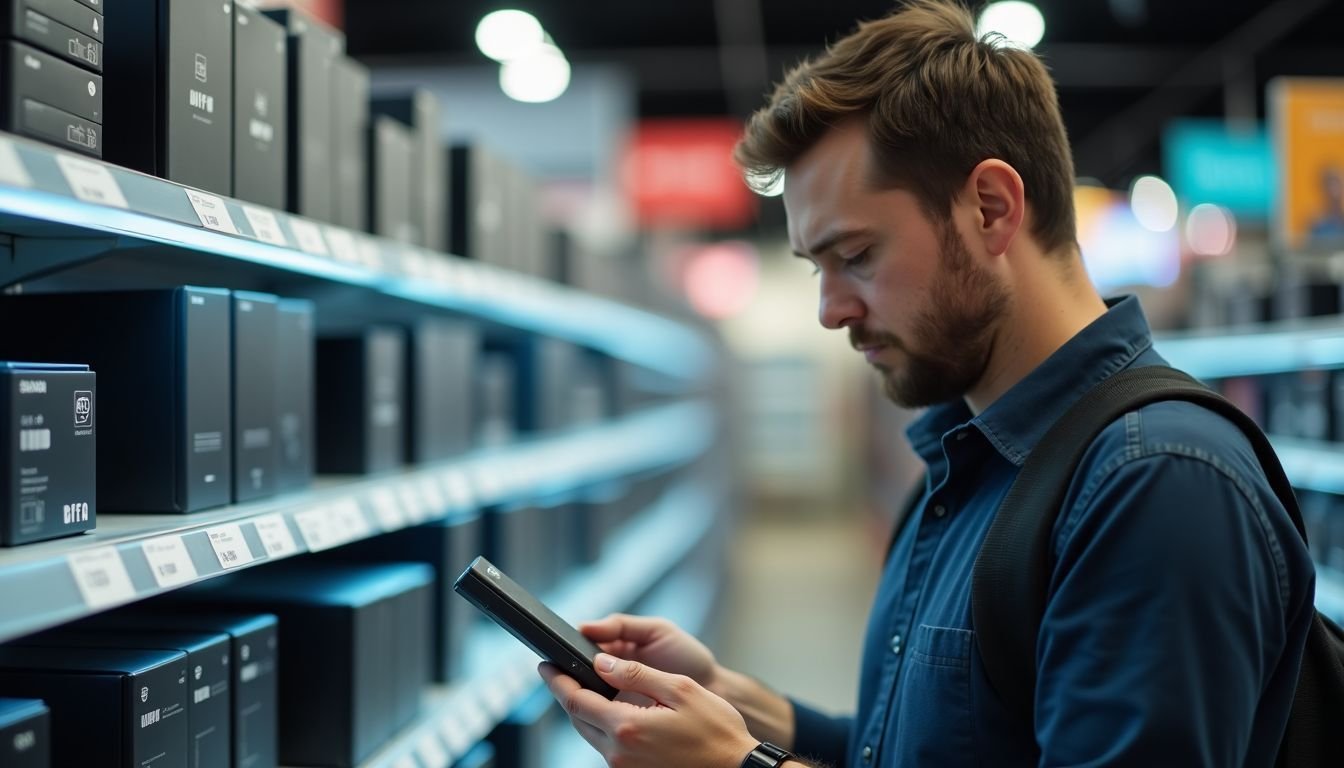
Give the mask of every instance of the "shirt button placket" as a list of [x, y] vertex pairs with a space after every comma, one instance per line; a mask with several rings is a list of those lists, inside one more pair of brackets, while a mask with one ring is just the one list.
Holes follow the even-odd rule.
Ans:
[[947, 512], [947, 508], [941, 504], [937, 504], [933, 509], [933, 513], [935, 517], [940, 519], [946, 516]]
[[891, 644], [891, 649], [893, 653], [899, 655], [902, 650], [902, 637], [900, 634], [896, 634], [892, 637]]

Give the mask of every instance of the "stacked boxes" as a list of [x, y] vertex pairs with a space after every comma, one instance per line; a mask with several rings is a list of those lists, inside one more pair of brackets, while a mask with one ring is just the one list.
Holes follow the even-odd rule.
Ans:
[[317, 467], [323, 473], [372, 473], [396, 468], [403, 463], [405, 396], [404, 375], [405, 335], [397, 328], [373, 328], [347, 335], [319, 338], [317, 345], [317, 378], [320, 383], [317, 393]]
[[234, 128], [233, 135], [233, 197], [284, 210], [286, 203], [286, 176], [288, 168], [288, 69], [287, 36], [285, 28], [256, 10], [236, 3], [233, 45], [234, 56], [233, 101]]
[[373, 99], [371, 109], [374, 115], [384, 115], [402, 123], [410, 128], [412, 141], [412, 166], [415, 172], [410, 178], [411, 225], [415, 235], [413, 242], [436, 251], [444, 251], [447, 246], [444, 214], [446, 206], [447, 179], [445, 163], [447, 159], [440, 142], [441, 123], [439, 106], [436, 98], [428, 91], [418, 89], [412, 92], [401, 94], [380, 94]]
[[43, 701], [30, 699], [0, 699], [0, 764], [10, 768], [47, 768], [51, 765], [50, 756], [50, 713]]
[[6, 0], [0, 7], [0, 36], [3, 40], [4, 67], [0, 67], [0, 128], [86, 154], [101, 157], [104, 151], [103, 58], [103, 19], [99, 4], [83, 4], [75, 0]]
[[242, 502], [267, 497], [274, 493], [277, 455], [275, 442], [277, 374], [278, 353], [277, 346], [277, 299], [274, 295], [237, 291], [232, 294], [233, 448], [233, 501]]
[[[332, 71], [334, 93], [331, 101], [333, 110], [332, 125], [333, 166], [336, 178], [333, 222], [348, 229], [363, 231], [368, 228], [368, 184], [370, 160], [369, 143], [370, 112], [369, 107], [369, 72], [366, 68], [346, 56], [337, 56]], [[402, 184], [408, 183], [403, 175]]]
[[410, 349], [406, 377], [412, 417], [407, 422], [407, 459], [416, 464], [438, 461], [458, 456], [470, 448], [473, 434], [473, 378], [480, 341], [478, 332], [467, 324], [433, 320], [424, 320], [411, 328]]
[[276, 377], [277, 443], [276, 492], [304, 489], [311, 484], [315, 470], [315, 458], [313, 441], [315, 368], [314, 306], [310, 301], [295, 299], [282, 299], [277, 306], [277, 323], [276, 342], [277, 352]]
[[373, 120], [369, 139], [370, 181], [369, 198], [371, 230], [376, 234], [410, 244], [418, 243], [419, 238], [412, 195], [413, 186], [411, 181], [414, 167], [415, 143], [411, 130], [400, 122], [388, 117], [380, 116]]

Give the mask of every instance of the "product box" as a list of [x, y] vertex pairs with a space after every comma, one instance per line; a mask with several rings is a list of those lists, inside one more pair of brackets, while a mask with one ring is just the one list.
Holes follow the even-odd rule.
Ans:
[[227, 290], [181, 286], [177, 289], [69, 294], [30, 294], [0, 298], [0, 322], [7, 327], [41, 327], [41, 335], [8, 334], [0, 343], [0, 350], [15, 358], [86, 361], [99, 375], [98, 503], [103, 511], [154, 512], [189, 512], [229, 503], [231, 478], [230, 299]]
[[405, 444], [404, 432], [405, 394], [404, 378], [406, 346], [404, 333], [394, 328], [374, 328], [349, 335], [318, 338], [317, 346], [317, 411], [316, 434], [318, 472], [327, 473], [371, 473], [402, 466]]
[[550, 768], [547, 764], [547, 746], [550, 734], [556, 722], [555, 714], [557, 710], [554, 699], [545, 688], [541, 688], [520, 704], [490, 732], [489, 739], [496, 752], [495, 763], [502, 768]]
[[188, 672], [186, 710], [188, 726], [187, 768], [231, 768], [231, 695], [230, 636], [221, 633], [165, 632], [81, 630], [64, 628], [17, 642], [22, 646], [79, 649], [123, 649], [141, 651], [146, 649], [180, 651], [186, 654], [186, 667]]
[[473, 386], [476, 359], [481, 342], [479, 332], [468, 323], [439, 320], [423, 320], [411, 328], [406, 377], [411, 414], [407, 421], [407, 458], [414, 463], [434, 462], [458, 456], [471, 448], [473, 436]]
[[446, 683], [460, 680], [466, 672], [464, 653], [468, 631], [476, 622], [480, 614], [475, 608], [455, 594], [452, 588], [454, 580], [482, 550], [484, 541], [481, 516], [473, 511], [364, 540], [326, 553], [324, 559], [334, 562], [382, 563], [398, 561], [418, 562], [433, 567], [436, 573], [433, 588], [430, 628], [432, 678], [437, 682]]
[[518, 431], [516, 396], [517, 364], [514, 356], [505, 352], [485, 350], [481, 356], [475, 372], [474, 400], [476, 404], [475, 443], [484, 448], [497, 447], [512, 442]]
[[420, 235], [416, 225], [415, 212], [412, 201], [414, 149], [415, 145], [411, 131], [403, 124], [391, 118], [381, 116], [373, 118], [369, 139], [370, 182], [369, 187], [370, 224], [372, 233], [410, 244], [418, 244]]
[[234, 451], [233, 502], [243, 502], [266, 497], [274, 494], [276, 467], [276, 402], [278, 354], [277, 343], [277, 297], [269, 294], [235, 291], [232, 296], [233, 444]]
[[0, 694], [44, 699], [51, 711], [52, 765], [85, 768], [140, 768], [147, 765], [187, 766], [189, 675], [185, 652], [160, 650], [85, 649], [76, 654], [62, 648], [0, 647]]
[[[277, 613], [286, 638], [280, 677], [280, 760], [289, 765], [355, 766], [413, 718], [423, 687], [428, 681], [428, 600], [434, 576], [432, 568], [414, 563], [352, 567], [347, 564], [281, 562], [263, 569], [205, 583], [185, 597], [197, 603]], [[420, 615], [410, 616], [415, 609], [401, 606], [398, 600], [410, 592], [420, 592]], [[421, 676], [413, 687], [403, 664], [419, 665]]]
[[[6, 8], [0, 11], [0, 37], [21, 41], [93, 72], [102, 72], [102, 43], [89, 33], [72, 27], [34, 9], [34, 5], [41, 6], [45, 4], [40, 0], [34, 3], [27, 0], [9, 0]], [[45, 5], [53, 5], [59, 8], [62, 4], [77, 5], [75, 0], [65, 0], [61, 3], [51, 0], [46, 0]]]
[[369, 73], [368, 68], [341, 54], [333, 62], [332, 132], [333, 156], [331, 162], [336, 174], [334, 223], [356, 231], [369, 231], [368, 177], [370, 161], [368, 136], [370, 128], [369, 95]]
[[105, 74], [107, 91], [106, 159], [127, 167], [211, 192], [232, 194], [233, 106], [233, 3], [207, 0], [119, 0], [106, 7], [107, 21], [115, 31], [115, 41], [105, 49]]
[[280, 210], [286, 208], [288, 157], [288, 61], [287, 32], [283, 26], [253, 8], [235, 3], [234, 12], [233, 63], [234, 67], [233, 88], [233, 197]]
[[101, 156], [104, 146], [101, 126], [104, 120], [103, 79], [98, 75], [23, 43], [7, 42], [3, 44], [4, 65], [0, 67], [0, 128], [86, 154]]
[[332, 171], [334, 136], [332, 122], [333, 67], [336, 59], [344, 50], [344, 36], [300, 11], [292, 9], [274, 9], [263, 12], [285, 27], [288, 33], [288, 210], [301, 215], [325, 221], [333, 221], [336, 209], [333, 191], [337, 177]]
[[97, 513], [96, 475], [97, 413], [96, 375], [85, 365], [40, 364], [0, 362], [0, 432], [6, 436], [0, 451], [3, 468], [0, 478], [0, 545], [11, 546], [81, 533], [95, 528]]
[[277, 306], [277, 378], [276, 399], [278, 448], [277, 452], [276, 491], [281, 492], [303, 489], [311, 485], [315, 470], [313, 437], [315, 391], [314, 387], [315, 363], [314, 306], [309, 300], [281, 299]]
[[372, 114], [387, 116], [411, 127], [413, 142], [411, 193], [413, 223], [418, 235], [417, 243], [436, 251], [444, 251], [447, 247], [445, 220], [446, 194], [449, 182], [445, 162], [447, 158], [440, 137], [442, 129], [439, 103], [432, 93], [421, 88], [411, 92], [379, 94], [371, 101]]
[[482, 525], [485, 557], [529, 591], [540, 591], [549, 584], [546, 548], [554, 546], [553, 531], [548, 525], [548, 511], [536, 506], [516, 504], [489, 508], [483, 511]]
[[104, 41], [104, 18], [101, 2], [74, 0], [10, 0], [15, 4], [37, 13], [87, 36], [100, 43]]
[[32, 699], [0, 699], [0, 764], [9, 768], [51, 768], [50, 738], [50, 712], [43, 701]]

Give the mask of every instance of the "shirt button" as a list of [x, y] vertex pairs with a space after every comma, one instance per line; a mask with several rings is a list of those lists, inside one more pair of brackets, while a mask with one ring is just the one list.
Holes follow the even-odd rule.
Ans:
[[947, 513], [947, 508], [943, 505], [939, 504], [934, 507], [933, 512], [934, 516], [938, 518], [943, 518]]
[[966, 439], [968, 432], [962, 431], [963, 432], [958, 432], [956, 436], [956, 440], [960, 441]]
[[897, 634], [892, 637], [891, 644], [891, 649], [894, 654], [900, 654], [902, 649], [901, 643], [902, 639], [900, 635]]
[[862, 751], [863, 760], [865, 764], [871, 763], [873, 755], [873, 749], [869, 746], [865, 746]]

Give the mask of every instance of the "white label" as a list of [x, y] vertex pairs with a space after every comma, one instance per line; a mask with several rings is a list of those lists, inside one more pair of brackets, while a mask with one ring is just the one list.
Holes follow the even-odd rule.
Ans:
[[373, 492], [372, 499], [375, 515], [383, 531], [391, 531], [403, 528], [406, 524], [405, 517], [395, 496], [391, 491], [385, 488], [380, 488]]
[[462, 510], [468, 508], [471, 504], [471, 495], [469, 483], [464, 474], [456, 470], [449, 470], [444, 473], [441, 480], [449, 502], [455, 510]]
[[259, 517], [253, 521], [268, 557], [273, 558], [284, 557], [298, 552], [299, 548], [282, 516], [278, 514], [272, 514]]
[[439, 719], [439, 733], [453, 754], [464, 754], [473, 743], [456, 714], [451, 714]]
[[252, 562], [254, 558], [242, 534], [239, 524], [230, 524], [211, 528], [206, 530], [206, 534], [221, 566], [226, 570]]
[[278, 219], [271, 211], [243, 205], [242, 210], [258, 239], [266, 243], [282, 247], [288, 247], [289, 243], [280, 226]]
[[295, 520], [298, 525], [301, 534], [309, 550], [315, 552], [334, 547], [346, 543], [327, 507], [323, 506], [309, 509], [295, 514]]
[[87, 202], [123, 208], [128, 208], [129, 204], [112, 173], [106, 166], [98, 162], [69, 155], [57, 154], [56, 160], [61, 171], [76, 198]]
[[16, 149], [10, 141], [0, 139], [0, 183], [18, 187], [31, 187], [33, 182], [22, 162]]
[[336, 525], [344, 541], [352, 541], [368, 537], [373, 533], [372, 527], [369, 523], [362, 510], [354, 499], [346, 499], [337, 503], [333, 509]]
[[393, 765], [393, 768], [420, 768], [413, 756], [407, 754], [398, 759]]
[[447, 768], [449, 761], [449, 757], [436, 736], [432, 733], [425, 733], [417, 742], [416, 753], [425, 768]]
[[366, 267], [375, 271], [380, 271], [384, 268], [384, 263], [379, 245], [373, 240], [366, 238], [361, 238], [357, 241], [359, 254], [358, 261]]
[[501, 717], [508, 711], [511, 696], [507, 687], [502, 681], [492, 680], [487, 682], [487, 686], [481, 691], [482, 699], [489, 712], [495, 717]]
[[197, 578], [198, 573], [180, 536], [171, 535], [151, 539], [142, 543], [142, 549], [148, 561], [152, 573], [159, 587], [166, 588], [189, 582]]
[[290, 225], [296, 238], [298, 246], [301, 250], [310, 254], [325, 256], [329, 254], [326, 244], [317, 225], [301, 219], [291, 218]]
[[330, 227], [326, 228], [326, 241], [330, 248], [332, 254], [337, 260], [353, 264], [358, 263], [360, 259], [360, 255], [354, 237], [348, 232], [339, 228]]
[[134, 598], [135, 591], [121, 558], [115, 547], [108, 546], [70, 555], [67, 559], [79, 590], [87, 607], [96, 608], [128, 601]]
[[417, 524], [425, 520], [427, 516], [427, 511], [418, 491], [415, 486], [406, 482], [399, 487], [398, 494], [404, 513], [411, 524]]
[[442, 517], [447, 512], [447, 503], [438, 484], [432, 477], [423, 477], [419, 482], [421, 494], [428, 504], [428, 513], [435, 517]]
[[208, 229], [235, 235], [239, 233], [228, 211], [224, 200], [219, 197], [193, 189], [184, 189], [186, 194], [202, 225]]

